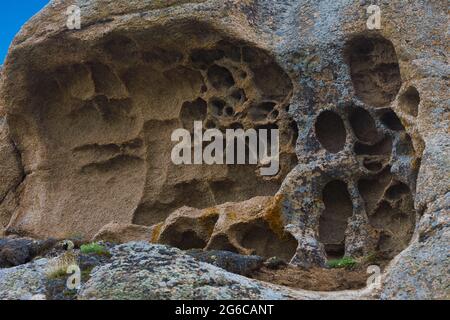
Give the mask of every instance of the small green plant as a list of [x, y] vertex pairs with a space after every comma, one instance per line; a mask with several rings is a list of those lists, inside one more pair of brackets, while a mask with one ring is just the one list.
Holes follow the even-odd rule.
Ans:
[[354, 259], [350, 257], [342, 257], [344, 258], [330, 260], [327, 262], [327, 266], [330, 268], [347, 268], [356, 266], [358, 262]]
[[110, 254], [106, 247], [103, 246], [97, 243], [89, 243], [91, 244], [87, 244], [81, 245], [80, 249], [81, 253], [85, 254], [89, 254], [106, 255], [110, 255]]

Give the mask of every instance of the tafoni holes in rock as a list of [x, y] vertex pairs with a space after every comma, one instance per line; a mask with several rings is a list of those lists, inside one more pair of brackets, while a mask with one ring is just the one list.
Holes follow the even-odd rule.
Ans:
[[[173, 33], [183, 35], [176, 39], [162, 37], [161, 29], [127, 32], [111, 32], [77, 54], [69, 64], [60, 62], [45, 70], [30, 69], [27, 74], [30, 95], [26, 103], [18, 104], [9, 117], [12, 134], [22, 148], [26, 169], [25, 190], [8, 226], [9, 230], [37, 236], [69, 237], [74, 229], [85, 237], [91, 237], [110, 221], [154, 227], [153, 240], [186, 249], [193, 248], [230, 250], [238, 253], [280, 257], [295, 264], [323, 265], [327, 259], [349, 256], [363, 256], [373, 251], [380, 252], [390, 259], [407, 246], [415, 226], [414, 193], [417, 168], [412, 165], [417, 161], [409, 136], [391, 105], [395, 101], [412, 115], [416, 115], [420, 99], [413, 89], [409, 89], [396, 99], [402, 85], [395, 49], [390, 41], [380, 36], [357, 36], [349, 40], [343, 52], [348, 63], [354, 98], [342, 104], [311, 104], [308, 116], [297, 113], [295, 121], [289, 111], [295, 87], [290, 77], [270, 53], [247, 42], [227, 37], [202, 23], [186, 22], [171, 26]], [[170, 160], [173, 148], [172, 133], [181, 128], [190, 140], [213, 130], [226, 140], [227, 129], [265, 131], [270, 146], [279, 149], [279, 169], [276, 175], [266, 176], [259, 171], [267, 164], [262, 161], [248, 165], [214, 164], [200, 167], [194, 163], [178, 165]], [[267, 197], [269, 210], [253, 210], [257, 197]], [[243, 205], [248, 200], [248, 212], [234, 211], [221, 206], [231, 203]], [[184, 213], [192, 209], [202, 211], [197, 218], [189, 220]], [[32, 204], [37, 195], [47, 199], [40, 208]], [[244, 146], [246, 157], [255, 152], [247, 140]], [[298, 127], [300, 117], [311, 117], [304, 127]], [[64, 220], [60, 219], [62, 197], [64, 201]], [[203, 150], [209, 146], [202, 138], [200, 142]], [[301, 176], [293, 183], [288, 183], [297, 173]], [[223, 210], [204, 220], [215, 209]], [[35, 150], [25, 148], [29, 143], [37, 146]], [[195, 143], [188, 146], [195, 155]], [[242, 162], [235, 154], [234, 163]], [[270, 134], [278, 129], [279, 137]]]
[[[285, 177], [298, 162], [294, 150], [297, 138], [297, 126], [287, 111], [293, 88], [291, 80], [269, 53], [246, 42], [226, 37], [206, 25], [187, 21], [170, 27], [162, 33], [159, 28], [133, 32], [113, 32], [100, 39], [89, 49], [79, 52], [80, 56], [69, 64], [64, 62], [39, 71], [29, 69], [30, 92], [40, 92], [30, 95], [29, 103], [17, 106], [19, 111], [9, 116], [12, 130], [22, 146], [32, 139], [37, 149], [42, 151], [38, 158], [28, 153], [24, 156], [25, 160], [37, 159], [37, 166], [47, 167], [48, 171], [39, 170], [26, 178], [27, 190], [9, 225], [9, 229], [36, 236], [69, 237], [75, 231], [87, 238], [94, 236], [102, 226], [112, 221], [149, 226], [162, 222], [174, 211], [184, 206], [202, 209], [232, 201], [239, 202], [258, 196], [274, 196]], [[212, 129], [222, 134], [225, 142], [227, 129], [266, 131], [267, 139], [258, 138], [257, 144], [267, 141], [267, 150], [279, 149], [279, 155], [272, 175], [264, 175], [260, 172], [270, 164], [272, 160], [257, 153], [260, 162], [243, 165], [214, 164], [210, 165], [177, 165], [171, 161], [171, 152], [176, 143], [170, 140], [175, 129], [184, 129], [194, 137], [194, 125], [196, 121], [202, 125], [202, 135]], [[31, 204], [37, 193], [47, 199], [41, 208]], [[161, 36], [168, 33], [184, 35], [181, 40]], [[246, 158], [250, 158], [249, 136], [244, 144]], [[64, 219], [58, 218], [61, 212], [61, 196], [64, 200]], [[59, 190], [60, 197], [53, 197], [53, 190]], [[278, 129], [279, 137], [270, 133]], [[260, 116], [254, 116], [263, 105]], [[234, 163], [241, 162], [237, 155]], [[75, 226], [81, 219], [83, 224]]]

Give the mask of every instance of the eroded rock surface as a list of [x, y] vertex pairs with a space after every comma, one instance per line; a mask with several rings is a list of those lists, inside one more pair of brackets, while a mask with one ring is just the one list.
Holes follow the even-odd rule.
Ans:
[[[115, 247], [112, 251], [112, 262], [94, 269], [89, 280], [82, 287], [78, 295], [78, 299], [117, 299], [121, 300], [134, 299], [142, 300], [155, 299], [255, 299], [259, 300], [270, 299], [332, 299], [336, 294], [316, 293], [290, 289], [246, 278], [242, 276], [227, 272], [215, 266], [203, 262], [199, 262], [177, 249], [166, 246], [143, 243], [130, 243]], [[345, 292], [341, 293], [342, 298], [352, 298], [351, 294]], [[361, 290], [361, 296], [370, 297], [369, 293]]]
[[198, 249], [193, 249], [185, 252], [199, 261], [208, 263], [214, 265], [227, 271], [233, 273], [245, 276], [248, 276], [263, 266], [264, 260], [262, 257], [251, 255], [242, 255], [238, 254], [228, 251], [224, 251], [216, 250], [206, 251]]
[[40, 240], [36, 240], [29, 238], [5, 238], [0, 240], [0, 268], [7, 268], [16, 266], [24, 264], [29, 262], [38, 256], [42, 256], [55, 247], [57, 243], [56, 239]]
[[[0, 130], [0, 231], [42, 237], [90, 239], [111, 222], [130, 227], [137, 233], [123, 238], [112, 232], [119, 242], [148, 236], [145, 228], [152, 226], [152, 239], [185, 249], [196, 248], [218, 249], [265, 256], [278, 256], [298, 266], [323, 266], [328, 259], [346, 255], [361, 257], [375, 252], [393, 260], [385, 276], [383, 297], [408, 298], [413, 287], [418, 285], [417, 297], [446, 297], [448, 290], [448, 260], [442, 250], [448, 247], [448, 205], [443, 205], [450, 189], [448, 68], [446, 43], [447, 7], [440, 1], [411, 3], [398, 0], [381, 3], [382, 29], [367, 30], [366, 1], [338, 1], [325, 5], [319, 1], [134, 1], [82, 1], [82, 29], [66, 30], [67, 1], [55, 0], [24, 27], [12, 46], [1, 75]], [[205, 128], [280, 129], [281, 171], [274, 177], [261, 177], [258, 165], [246, 166], [176, 166], [170, 161], [171, 133], [176, 128], [192, 129], [193, 121], [202, 121]], [[426, 264], [432, 251], [435, 264]]]
[[0, 300], [28, 300], [35, 299], [43, 300], [62, 299], [66, 300], [81, 299], [99, 300], [112, 299], [116, 300], [181, 299], [249, 299], [255, 300], [276, 299], [369, 299], [375, 297], [371, 288], [361, 290], [324, 293], [301, 290], [296, 290], [251, 279], [227, 271], [214, 265], [199, 261], [178, 249], [163, 245], [156, 245], [145, 242], [133, 242], [116, 246], [110, 246], [111, 257], [107, 258], [93, 254], [89, 255], [83, 254], [79, 255], [79, 262], [82, 272], [81, 287], [72, 291], [65, 286], [69, 275], [63, 272], [57, 275], [49, 276], [48, 269], [53, 259], [64, 260], [65, 253], [60, 254], [51, 259], [40, 259], [12, 268], [0, 269]]
[[23, 173], [21, 165], [20, 155], [16, 149], [14, 143], [10, 138], [7, 124], [5, 118], [1, 116], [1, 110], [0, 113], [0, 236], [2, 236], [5, 229], [8, 224], [17, 205], [16, 198], [17, 189], [23, 178]]
[[[247, 41], [246, 37], [238, 37], [199, 19], [200, 13], [191, 17], [198, 5], [192, 4], [184, 13], [186, 19], [174, 21], [165, 26], [156, 22], [134, 29], [131, 20], [125, 29], [115, 27], [106, 34], [87, 29], [69, 36], [59, 35], [69, 42], [80, 42], [78, 53], [63, 52], [52, 46], [56, 54], [64, 59], [54, 59], [44, 65], [38, 60], [23, 62], [30, 67], [9, 76], [6, 66], [5, 100], [10, 101], [8, 91], [15, 85], [8, 80], [20, 75], [27, 86], [22, 92], [23, 101], [7, 107], [9, 125], [22, 153], [26, 176], [23, 196], [9, 227], [29, 235], [67, 237], [74, 231], [90, 238], [104, 225], [112, 221], [125, 224], [130, 223], [150, 226], [163, 220], [173, 211], [184, 205], [203, 208], [231, 201], [245, 200], [257, 196], [275, 195], [283, 178], [295, 164], [296, 126], [287, 112], [293, 88], [290, 78], [263, 46]], [[279, 129], [281, 170], [277, 176], [266, 178], [260, 176], [257, 165], [241, 166], [214, 165], [210, 166], [188, 165], [174, 165], [170, 159], [172, 148], [171, 133], [179, 127], [192, 131], [194, 121], [202, 121], [204, 128], [214, 128], [223, 132], [228, 128]], [[48, 45], [29, 44], [46, 56], [51, 55]], [[46, 13], [57, 15], [62, 3], [48, 8]], [[38, 195], [47, 199], [39, 208], [33, 205]], [[92, 20], [97, 15], [94, 5]], [[89, 40], [78, 37], [85, 33]], [[81, 43], [90, 43], [88, 48]]]
[[34, 262], [6, 269], [0, 269], [0, 300], [32, 300], [35, 296], [45, 297], [45, 290], [46, 292], [45, 283], [46, 278], [45, 271], [45, 267], [48, 261], [47, 259], [41, 259]]
[[168, 244], [183, 249], [190, 249], [194, 248], [210, 250], [224, 250], [241, 254], [256, 255], [267, 258], [275, 256], [289, 262], [294, 255], [297, 245], [296, 239], [284, 230], [281, 214], [281, 199], [277, 197], [257, 197], [240, 203], [229, 203], [202, 210], [184, 207], [174, 212], [163, 224], [156, 226], [152, 241]]
[[113, 243], [124, 243], [134, 241], [151, 241], [154, 232], [154, 228], [140, 225], [127, 224], [109, 223], [102, 228], [92, 239], [94, 241], [103, 241]]
[[448, 249], [450, 246], [450, 192], [443, 197], [436, 200], [428, 209], [424, 214], [419, 227], [419, 233], [418, 238], [409, 247], [396, 257], [383, 280], [384, 284], [381, 294], [381, 299], [444, 299], [448, 300], [450, 297], [450, 283], [449, 279], [450, 269], [450, 254]]

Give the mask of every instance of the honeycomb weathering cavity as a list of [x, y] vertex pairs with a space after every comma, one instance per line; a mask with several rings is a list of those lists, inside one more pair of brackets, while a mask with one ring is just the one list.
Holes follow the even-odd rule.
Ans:
[[409, 187], [405, 184], [396, 180], [389, 172], [389, 167], [388, 169], [376, 176], [365, 178], [360, 180], [358, 186], [361, 195], [364, 200], [370, 226], [376, 230], [376, 236], [375, 249], [389, 257], [393, 257], [407, 246], [414, 232], [415, 222], [414, 208], [413, 201]]
[[389, 110], [382, 114], [381, 118], [381, 122], [388, 128], [392, 130], [398, 131], [402, 131], [405, 130], [405, 129], [397, 115], [396, 115], [394, 111], [390, 110]]
[[[65, 237], [75, 230], [89, 237], [105, 224], [111, 221], [149, 225], [161, 222], [173, 211], [185, 205], [197, 208], [204, 208], [230, 201], [241, 201], [257, 196], [275, 195], [286, 174], [297, 164], [294, 147], [297, 138], [296, 125], [286, 111], [293, 90], [291, 80], [268, 53], [245, 42], [226, 38], [207, 27], [188, 23], [175, 32], [180, 38], [161, 37], [172, 32], [159, 30], [129, 34], [113, 33], [102, 39], [76, 63], [29, 74], [31, 91], [40, 93], [30, 97], [30, 105], [9, 118], [12, 127], [24, 146], [29, 141], [39, 142], [39, 156], [35, 167], [49, 168], [27, 177], [26, 183], [29, 197], [38, 194], [48, 197], [42, 208], [30, 207], [26, 198], [11, 223], [10, 229], [21, 230], [25, 233]], [[278, 128], [280, 132], [280, 173], [273, 177], [260, 177], [257, 165], [189, 165], [177, 166], [171, 163], [171, 133], [178, 128], [192, 130], [194, 121], [203, 121], [203, 128], [216, 128], [223, 131], [228, 128]], [[52, 190], [58, 190], [58, 197], [65, 200], [63, 209]], [[78, 216], [65, 224], [62, 217]], [[39, 217], [50, 216], [44, 224]], [[40, 87], [45, 87], [48, 94], [41, 93]], [[76, 225], [78, 220], [85, 220], [82, 226]], [[18, 132], [27, 126], [30, 130]], [[29, 216], [36, 217], [32, 224]]]
[[414, 232], [417, 213], [414, 207], [414, 199], [419, 159], [415, 152], [409, 135], [393, 108], [393, 103], [398, 101], [400, 110], [415, 116], [419, 102], [418, 93], [412, 88], [408, 89], [398, 98], [398, 93], [402, 84], [396, 53], [391, 42], [378, 35], [352, 37], [345, 46], [344, 55], [349, 65], [351, 82], [355, 96], [349, 101], [344, 103], [317, 105], [306, 111], [304, 124], [299, 133], [304, 139], [300, 145], [299, 164], [289, 176], [280, 193], [285, 197], [286, 223], [299, 244], [292, 262], [303, 266], [323, 265], [327, 259], [345, 256], [364, 256], [375, 252], [388, 260], [408, 246]]
[[[278, 255], [297, 264], [323, 264], [327, 258], [345, 255], [356, 256], [379, 250], [390, 258], [407, 245], [414, 229], [416, 213], [413, 206], [418, 161], [409, 136], [390, 104], [398, 101], [398, 110], [416, 114], [418, 95], [408, 89], [402, 97], [396, 97], [402, 84], [396, 53], [391, 42], [379, 36], [358, 36], [349, 40], [341, 58], [348, 60], [350, 75], [336, 78], [332, 62], [321, 78], [321, 93], [308, 88], [310, 81], [298, 81], [299, 87], [295, 90], [290, 78], [270, 54], [253, 44], [224, 34], [198, 22], [180, 21], [144, 30], [114, 31], [63, 57], [53, 59], [50, 64], [31, 63], [23, 74], [26, 94], [9, 106], [8, 120], [12, 136], [21, 153], [26, 176], [22, 186], [20, 202], [8, 227], [9, 231], [41, 236], [69, 237], [75, 232], [90, 237], [106, 224], [112, 222], [151, 226], [163, 222], [167, 229], [160, 235], [163, 241], [182, 248], [227, 249], [247, 254]], [[181, 127], [193, 132], [193, 121], [203, 121], [203, 128], [280, 129], [280, 173], [273, 177], [261, 177], [257, 165], [190, 165], [176, 166], [170, 161], [172, 148], [171, 133]], [[227, 224], [220, 219], [203, 222], [209, 226], [198, 231], [195, 224], [186, 229], [171, 229], [168, 216], [186, 206], [205, 210], [223, 204], [242, 201], [275, 194], [281, 208], [254, 216], [249, 220], [236, 220], [236, 216], [248, 214], [241, 210], [227, 213]], [[327, 95], [325, 86], [353, 86], [354, 90], [330, 90]], [[296, 118], [295, 123], [287, 112], [293, 94], [296, 104], [291, 108]], [[320, 59], [311, 58], [311, 66], [326, 63]], [[353, 97], [339, 96], [339, 92], [355, 93]], [[282, 61], [292, 68], [291, 61], [287, 59]], [[310, 73], [301, 73], [301, 77], [310, 77]], [[293, 149], [299, 135], [302, 140]], [[61, 54], [62, 47], [53, 50]], [[288, 179], [279, 187], [289, 172]], [[45, 49], [37, 47], [35, 53]]]
[[360, 36], [351, 40], [348, 44], [346, 50], [346, 54], [349, 61], [351, 72], [351, 76], [356, 96], [365, 103], [374, 107], [381, 107], [388, 106], [394, 99], [401, 87], [401, 82], [400, 71], [395, 50], [393, 45], [389, 40], [379, 37], [370, 37]]
[[350, 122], [352, 126], [353, 131], [358, 139], [363, 142], [372, 143], [377, 140], [378, 133], [376, 127], [375, 122], [369, 112], [362, 108], [356, 108], [352, 113], [350, 117]]
[[[134, 223], [150, 225], [161, 221], [172, 211], [183, 205], [199, 208], [207, 207], [229, 201], [241, 201], [259, 195], [270, 195], [276, 192], [283, 178], [295, 163], [293, 146], [296, 140], [296, 134], [290, 125], [291, 120], [284, 109], [289, 100], [292, 88], [289, 78], [280, 68], [272, 67], [276, 64], [268, 55], [261, 50], [237, 44], [233, 44], [222, 41], [210, 48], [194, 49], [185, 53], [183, 68], [189, 73], [196, 73], [196, 82], [192, 84], [193, 91], [198, 97], [191, 101], [183, 102], [179, 118], [184, 127], [192, 132], [193, 120], [201, 120], [206, 128], [216, 128], [224, 132], [228, 128], [257, 129], [264, 125], [281, 130], [282, 171], [278, 177], [271, 179], [265, 179], [258, 175], [255, 166], [215, 166], [208, 168], [201, 168], [196, 166], [182, 167], [169, 166], [167, 179], [161, 180], [159, 173], [150, 170], [157, 163], [163, 162], [168, 152], [148, 154], [147, 160], [149, 164], [148, 175], [148, 188], [134, 216]], [[270, 88], [261, 87], [256, 80], [259, 76], [260, 68], [267, 68], [272, 78]], [[160, 143], [159, 151], [166, 147], [167, 141], [160, 139], [151, 139], [148, 150]], [[273, 113], [265, 113], [264, 104], [272, 104]], [[255, 109], [264, 115], [256, 119], [252, 116]], [[244, 52], [252, 55], [253, 60], [247, 60]], [[155, 183], [160, 181], [160, 187], [155, 190]], [[178, 105], [174, 104], [171, 108], [177, 109]], [[280, 90], [280, 94], [272, 95]], [[183, 182], [179, 177], [185, 177]]]
[[346, 131], [342, 120], [339, 115], [332, 111], [327, 110], [321, 113], [318, 117], [315, 123], [315, 131], [317, 138], [323, 147], [327, 150], [332, 153], [338, 152], [344, 148], [346, 139]]
[[154, 241], [185, 249], [197, 248], [209, 250], [223, 250], [243, 254], [254, 254], [268, 258], [275, 256], [289, 262], [294, 255], [298, 244], [295, 238], [289, 233], [284, 231], [281, 219], [280, 198], [276, 197], [257, 197], [238, 203], [229, 202], [221, 205], [201, 210], [187, 207], [183, 207], [171, 214], [164, 223], [157, 225]]
[[[407, 246], [412, 236], [415, 226], [416, 217], [412, 192], [407, 183], [415, 185], [415, 180], [404, 183], [405, 177], [392, 170], [392, 164], [398, 161], [396, 157], [406, 156], [409, 160], [406, 169], [409, 175], [416, 176], [414, 165], [415, 158], [411, 140], [394, 111], [389, 108], [378, 109], [373, 115], [363, 107], [355, 107], [351, 106], [345, 109], [353, 137], [351, 140], [354, 146], [351, 156], [355, 158], [357, 164], [354, 172], [350, 172], [346, 179], [352, 180], [357, 192], [364, 205], [364, 214], [367, 218], [366, 225], [359, 225], [360, 230], [367, 228], [369, 234], [366, 239], [365, 251], [381, 252], [382, 256], [391, 258]], [[361, 215], [354, 206], [346, 183], [339, 180], [334, 180], [323, 186], [321, 198], [325, 207], [320, 214], [318, 226], [318, 237], [328, 258], [343, 256], [345, 253], [350, 254], [348, 248], [353, 246], [351, 238], [347, 238], [352, 232], [348, 225], [349, 221], [354, 220], [356, 215]], [[329, 117], [330, 111], [325, 111], [317, 116], [315, 131], [321, 144], [324, 148], [339, 145], [335, 143], [327, 143], [324, 139], [318, 125], [325, 114]], [[329, 137], [334, 137], [331, 132], [342, 132], [343, 124], [336, 121], [332, 122], [328, 121], [328, 125], [321, 125], [330, 132]], [[332, 117], [341, 119], [336, 113]], [[344, 148], [344, 142], [339, 149]], [[339, 127], [335, 130], [337, 122]]]
[[414, 116], [412, 117], [417, 117], [418, 113], [419, 105], [420, 101], [420, 97], [419, 93], [415, 87], [411, 86], [412, 87], [408, 87], [406, 91], [400, 96], [399, 101], [399, 106], [402, 110], [408, 114]]
[[[12, 44], [0, 73], [0, 131], [6, 129], [7, 136], [0, 135], [0, 187], [0, 234], [37, 237], [75, 238], [90, 242], [99, 240], [124, 242], [151, 239], [183, 248], [223, 249], [242, 253], [281, 257], [303, 267], [325, 266], [328, 259], [348, 255], [362, 264], [354, 270], [295, 270], [290, 266], [274, 272], [265, 268], [255, 278], [295, 287], [292, 291], [226, 276], [243, 284], [231, 286], [234, 296], [254, 299], [280, 292], [278, 296], [297, 299], [362, 298], [448, 298], [448, 253], [448, 152], [448, 89], [449, 73], [446, 34], [448, 8], [443, 1], [303, 1], [171, 0], [165, 1], [85, 0], [78, 1], [53, 1], [25, 25]], [[280, 175], [270, 178], [260, 178], [258, 166], [210, 166], [175, 168], [169, 161], [170, 135], [175, 127], [190, 130], [193, 120], [203, 121], [203, 128], [282, 128], [282, 159]], [[109, 290], [98, 271], [79, 293], [78, 298], [112, 298], [128, 294], [149, 296], [139, 283], [139, 275], [130, 278], [112, 265], [123, 277], [109, 283], [127, 290]], [[381, 287], [348, 292], [358, 282], [365, 287], [365, 264], [376, 262], [383, 270]], [[230, 294], [230, 286], [209, 282], [194, 291], [197, 298], [212, 298]], [[66, 11], [75, 2], [81, 7], [81, 28], [69, 30]], [[133, 252], [143, 247], [132, 244], [114, 252], [139, 259]], [[382, 29], [368, 30], [378, 13], [371, 4], [380, 5]], [[336, 293], [308, 292], [296, 289], [305, 282], [310, 290], [345, 290]], [[174, 221], [169, 217], [183, 209], [187, 205], [204, 209], [189, 208]], [[191, 292], [173, 291], [169, 294], [192, 297]], [[263, 210], [276, 198], [276, 210]], [[163, 268], [152, 275], [174, 273]], [[281, 266], [275, 259], [265, 266]], [[21, 294], [7, 289], [6, 296]], [[312, 275], [311, 279], [297, 281], [303, 276]], [[327, 113], [334, 121], [323, 121]], [[200, 254], [202, 261], [212, 256]], [[401, 251], [392, 262], [386, 261]]]
[[319, 226], [319, 239], [324, 245], [326, 253], [330, 257], [339, 257], [344, 255], [345, 249], [345, 233], [347, 226], [347, 220], [351, 217], [353, 212], [351, 199], [347, 187], [346, 183], [338, 180], [335, 180], [328, 183], [324, 188], [322, 192], [322, 197], [325, 207], [325, 209], [320, 217]]

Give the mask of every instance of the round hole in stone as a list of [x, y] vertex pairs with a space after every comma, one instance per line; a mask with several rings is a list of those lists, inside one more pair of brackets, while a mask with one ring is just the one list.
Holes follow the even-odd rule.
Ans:
[[322, 198], [325, 208], [320, 217], [319, 222], [319, 240], [324, 246], [328, 258], [341, 258], [345, 252], [345, 233], [347, 226], [347, 219], [353, 215], [353, 205], [345, 182], [338, 180], [333, 180], [325, 185], [322, 192]]
[[225, 115], [230, 117], [234, 115], [234, 109], [232, 107], [228, 106], [227, 106], [224, 111]]
[[415, 117], [417, 117], [418, 113], [418, 110], [420, 102], [420, 97], [419, 93], [416, 88], [411, 86], [400, 96], [399, 100], [399, 104], [400, 108], [409, 114]]
[[396, 53], [392, 42], [380, 36], [357, 36], [349, 41], [346, 46], [345, 55], [350, 67], [351, 77], [356, 96], [365, 103], [376, 108], [385, 106], [392, 102], [399, 91], [401, 86], [401, 81], [400, 70]]
[[383, 167], [382, 163], [378, 161], [370, 159], [365, 159], [363, 162], [364, 167], [370, 171], [376, 172], [380, 171]]
[[189, 130], [193, 130], [194, 121], [202, 121], [206, 118], [207, 110], [207, 103], [203, 99], [199, 98], [193, 101], [188, 101], [184, 102], [181, 108], [180, 115], [180, 119], [183, 123], [183, 127]]
[[226, 103], [222, 99], [216, 98], [212, 98], [214, 99], [211, 99], [209, 104], [212, 114], [219, 116], [221, 116], [225, 107]]
[[297, 241], [291, 234], [287, 233], [280, 235], [274, 232], [266, 221], [261, 220], [257, 220], [247, 224], [239, 224], [233, 227], [233, 233], [237, 235], [240, 241], [240, 246], [252, 250], [255, 254], [265, 258], [276, 256], [288, 263], [294, 255], [298, 245]]
[[226, 251], [235, 253], [239, 254], [239, 250], [232, 244], [231, 243], [226, 234], [221, 234], [216, 236], [211, 239], [208, 245], [208, 250], [215, 250]]
[[231, 73], [229, 70], [223, 67], [217, 65], [213, 65], [213, 66], [209, 68], [207, 73], [208, 79], [214, 89], [219, 90], [225, 90], [232, 87], [235, 83], [235, 82]]
[[241, 89], [235, 89], [231, 94], [231, 96], [234, 100], [238, 102], [242, 102], [246, 100], [246, 96], [244, 91]]
[[276, 104], [273, 102], [263, 102], [259, 104], [251, 107], [249, 111], [249, 116], [251, 120], [256, 121], [261, 121], [266, 120], [266, 119], [268, 115], [274, 108]]
[[[388, 201], [382, 200], [377, 206], [375, 212], [369, 216], [369, 222], [372, 227], [376, 229], [379, 235], [376, 246], [379, 254], [388, 258], [394, 258], [399, 253], [407, 247], [410, 242], [414, 232], [416, 216], [413, 210], [406, 212], [402, 211], [400, 207], [391, 205]], [[413, 208], [411, 199], [409, 199], [410, 205]]]
[[277, 110], [273, 110], [269, 115], [270, 119], [274, 119], [273, 120], [277, 119], [279, 115], [279, 111]]
[[353, 131], [358, 139], [363, 142], [372, 143], [376, 141], [378, 137], [378, 134], [375, 122], [369, 112], [362, 108], [357, 108], [350, 114], [350, 121]]
[[178, 239], [174, 239], [176, 240], [170, 244], [182, 250], [195, 249], [201, 249], [205, 247], [207, 243], [194, 232], [190, 230], [189, 230], [180, 234]]
[[400, 120], [397, 116], [395, 112], [391, 110], [389, 110], [381, 116], [381, 121], [385, 126], [391, 130], [398, 131], [404, 131], [405, 129]]
[[386, 197], [389, 199], [395, 200], [400, 199], [403, 195], [411, 193], [409, 187], [405, 184], [400, 182], [391, 186], [390, 186], [386, 192]]
[[324, 149], [332, 153], [336, 153], [340, 151], [344, 148], [346, 140], [346, 132], [343, 121], [340, 116], [336, 113], [328, 110], [321, 113], [317, 118], [315, 124], [315, 133], [318, 140]]

